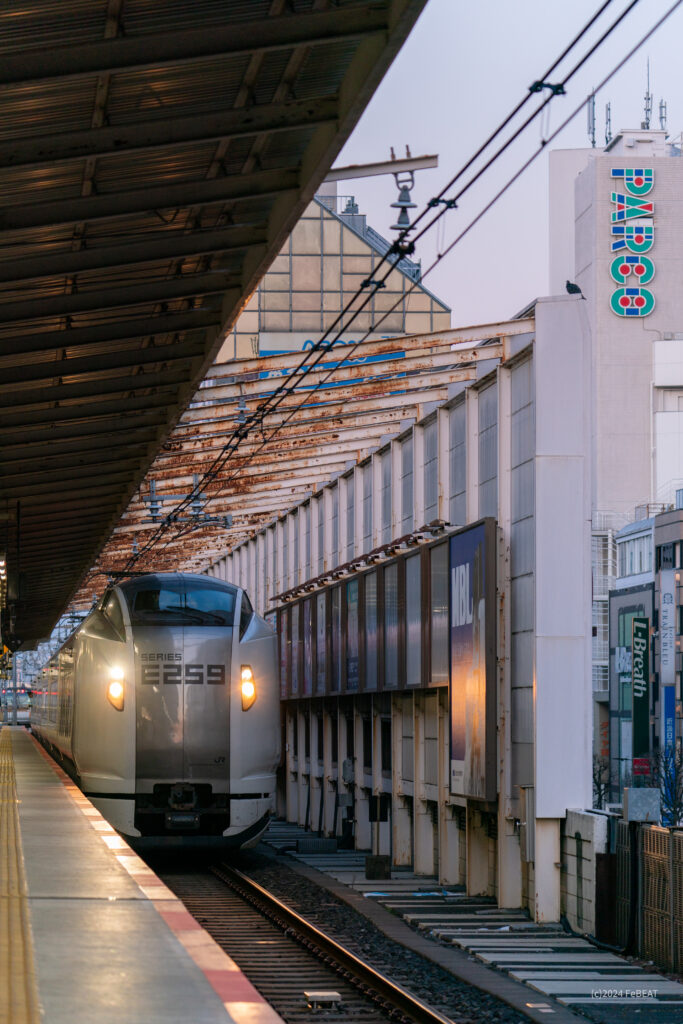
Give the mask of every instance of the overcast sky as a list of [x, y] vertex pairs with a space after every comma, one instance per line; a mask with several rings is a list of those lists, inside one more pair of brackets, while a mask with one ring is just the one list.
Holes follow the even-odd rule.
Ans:
[[[439, 169], [417, 172], [413, 198], [419, 208], [448, 181], [561, 52], [601, 5], [597, 0], [428, 0], [424, 11], [337, 161], [339, 165], [388, 159], [392, 144], [400, 157], [408, 144], [413, 155], [439, 154]], [[453, 326], [508, 319], [535, 297], [548, 293], [547, 156], [545, 152], [494, 208], [426, 279], [424, 284], [452, 307]], [[653, 107], [652, 127], [658, 127], [659, 99], [667, 100], [669, 137], [677, 137], [683, 129], [683, 3], [667, 22], [596, 98], [597, 145], [604, 145], [605, 103], [611, 101], [613, 135], [623, 128], [639, 127], [642, 120], [648, 56]], [[554, 98], [542, 130], [546, 138], [672, 4], [671, 0], [642, 0], [567, 87], [567, 96]], [[441, 249], [447, 245], [540, 144], [541, 128], [538, 120], [445, 218]], [[391, 176], [339, 183], [339, 193], [354, 193], [370, 224], [389, 238], [396, 213], [389, 205], [398, 196]], [[627, 0], [612, 0], [594, 29], [551, 77], [558, 81], [628, 4]], [[551, 148], [572, 148], [588, 146], [584, 108]], [[425, 268], [435, 258], [437, 241], [435, 228], [421, 243], [417, 255]]]

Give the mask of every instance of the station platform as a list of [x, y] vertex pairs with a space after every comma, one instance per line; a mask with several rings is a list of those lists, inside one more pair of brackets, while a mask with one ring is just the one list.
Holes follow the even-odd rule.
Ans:
[[231, 960], [57, 766], [23, 727], [0, 727], [0, 1024], [154, 1024], [227, 1024], [281, 1024], [281, 1020]]

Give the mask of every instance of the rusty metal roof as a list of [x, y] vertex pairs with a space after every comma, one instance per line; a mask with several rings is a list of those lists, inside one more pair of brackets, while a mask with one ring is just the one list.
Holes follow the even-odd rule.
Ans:
[[[338, 347], [329, 352], [300, 384], [295, 377], [301, 352], [214, 365], [162, 449], [78, 596], [82, 608], [106, 585], [108, 571], [123, 570], [136, 545], [143, 552], [148, 539], [158, 528], [150, 521], [150, 483], [153, 479], [158, 495], [177, 501], [193, 489], [193, 474], [202, 475], [209, 468], [235, 426], [241, 406], [251, 413], [284, 378], [293, 377], [293, 391], [258, 430], [252, 430], [217, 478], [205, 487], [206, 511], [213, 515], [233, 515], [230, 529], [174, 526], [135, 565], [135, 570], [162, 571], [180, 567], [185, 571], [200, 571], [353, 464], [362, 460], [389, 435], [397, 435], [407, 419], [421, 419], [435, 404], [448, 399], [450, 384], [476, 379], [480, 362], [506, 358], [517, 350], [508, 339], [534, 332], [534, 318], [361, 343], [349, 359]], [[173, 510], [172, 500], [160, 510], [163, 517]]]
[[0, 11], [0, 553], [8, 552], [9, 594], [2, 632], [29, 642], [47, 634], [81, 582], [217, 352], [225, 328], [235, 318], [320, 182], [421, 10], [426, 0], [66, 0], [30, 0]]

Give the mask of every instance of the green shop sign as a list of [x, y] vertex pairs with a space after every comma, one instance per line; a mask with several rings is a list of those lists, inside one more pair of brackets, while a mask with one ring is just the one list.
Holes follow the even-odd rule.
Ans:
[[632, 621], [632, 751], [634, 775], [649, 775], [650, 733], [649, 693], [650, 679], [650, 623], [648, 617], [634, 617]]

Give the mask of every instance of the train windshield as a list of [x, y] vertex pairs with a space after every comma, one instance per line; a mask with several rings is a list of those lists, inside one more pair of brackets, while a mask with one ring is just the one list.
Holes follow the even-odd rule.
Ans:
[[179, 625], [233, 626], [237, 593], [232, 589], [194, 582], [168, 581], [137, 581], [122, 587], [129, 605], [132, 625]]

